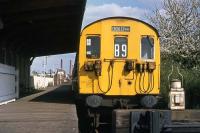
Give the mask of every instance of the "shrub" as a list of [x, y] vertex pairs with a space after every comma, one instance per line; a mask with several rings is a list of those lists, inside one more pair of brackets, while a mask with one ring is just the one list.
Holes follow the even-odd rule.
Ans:
[[180, 65], [177, 61], [171, 62], [173, 61], [169, 58], [162, 58], [161, 63], [161, 95], [163, 98], [162, 103], [165, 104], [164, 107], [167, 107], [168, 99], [169, 88], [168, 75], [170, 74], [172, 65], [174, 66], [174, 71], [171, 77], [172, 80], [172, 78], [181, 79], [181, 78], [178, 74], [176, 67], [178, 67], [180, 71], [180, 73], [184, 76], [183, 81], [183, 88], [185, 89], [186, 97], [186, 108], [199, 108], [200, 106], [200, 71], [196, 68], [191, 68]]

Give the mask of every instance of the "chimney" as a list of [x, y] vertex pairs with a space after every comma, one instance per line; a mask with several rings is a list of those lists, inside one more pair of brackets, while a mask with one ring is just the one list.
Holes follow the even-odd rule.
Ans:
[[60, 63], [61, 67], [61, 71], [63, 68], [63, 60], [61, 58], [61, 65]]
[[72, 73], [72, 60], [70, 60], [69, 73], [70, 76]]

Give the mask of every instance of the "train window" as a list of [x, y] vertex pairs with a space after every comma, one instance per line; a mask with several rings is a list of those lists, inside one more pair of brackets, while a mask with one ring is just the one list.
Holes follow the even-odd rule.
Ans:
[[114, 56], [117, 58], [126, 58], [127, 56], [127, 38], [125, 37], [115, 37], [114, 44]]
[[143, 36], [141, 40], [141, 55], [142, 59], [153, 59], [154, 57], [154, 39], [152, 37], [148, 36]]
[[99, 58], [100, 56], [100, 36], [88, 36], [86, 40], [86, 57], [89, 58]]

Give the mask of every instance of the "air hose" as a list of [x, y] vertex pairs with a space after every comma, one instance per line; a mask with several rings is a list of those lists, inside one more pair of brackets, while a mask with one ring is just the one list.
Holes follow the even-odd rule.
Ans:
[[140, 94], [137, 92], [137, 80], [138, 74], [136, 74], [135, 83], [135, 90], [136, 94]]
[[154, 86], [154, 74], [152, 73], [150, 73], [151, 81], [151, 87], [149, 91], [147, 92], [149, 93], [153, 90]]
[[[139, 85], [140, 91], [140, 92], [145, 93], [149, 93], [153, 90], [154, 86], [154, 77], [153, 73], [148, 73], [148, 84], [147, 88], [144, 87], [145, 81], [145, 71], [144, 74], [140, 73]], [[142, 82], [142, 87], [141, 85]]]
[[[145, 72], [144, 74], [140, 73], [139, 84], [139, 88], [141, 93], [146, 93], [147, 89], [144, 88], [144, 82]], [[141, 84], [142, 84], [142, 85], [141, 86]]]
[[[97, 78], [98, 82], [99, 90], [104, 94], [108, 93], [111, 89], [113, 80], [113, 76], [114, 66], [114, 61], [110, 61], [110, 63], [108, 69], [109, 70], [108, 73], [108, 83], [109, 81], [108, 85], [108, 89], [105, 91], [103, 91], [100, 85], [99, 79], [99, 75]], [[110, 69], [113, 69], [111, 70], [112, 74], [110, 76]]]

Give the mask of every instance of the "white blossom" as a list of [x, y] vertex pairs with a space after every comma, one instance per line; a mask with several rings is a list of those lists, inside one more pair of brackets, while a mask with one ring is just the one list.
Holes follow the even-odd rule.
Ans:
[[200, 0], [165, 0], [163, 3], [163, 8], [159, 10], [160, 9], [156, 9], [153, 14], [153, 16], [149, 17], [150, 22], [159, 30], [160, 37], [161, 43], [161, 51], [163, 54], [172, 55], [179, 55], [180, 57], [190, 59], [197, 63], [198, 62], [200, 62]]

